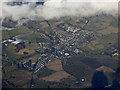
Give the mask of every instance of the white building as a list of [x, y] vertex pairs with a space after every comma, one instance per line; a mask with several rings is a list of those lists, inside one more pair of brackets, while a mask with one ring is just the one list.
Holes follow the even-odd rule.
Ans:
[[20, 43], [20, 41], [16, 41], [12, 42], [12, 44], [16, 45]]
[[69, 53], [65, 53], [66, 57], [67, 56], [71, 55]]

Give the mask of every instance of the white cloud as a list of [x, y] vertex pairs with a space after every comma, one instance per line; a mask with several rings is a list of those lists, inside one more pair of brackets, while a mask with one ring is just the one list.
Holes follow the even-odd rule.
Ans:
[[[36, 7], [37, 8], [32, 8], [30, 7], [34, 5], [34, 3], [26, 4], [19, 6], [12, 6], [8, 5], [5, 3], [3, 3], [2, 7], [0, 2], [0, 8], [2, 8], [2, 13], [0, 13], [0, 18], [2, 15], [3, 19], [4, 17], [8, 17], [10, 16], [14, 19], [12, 20], [17, 20], [23, 18], [28, 18], [32, 19], [36, 17], [45, 18], [43, 19], [48, 19], [55, 18], [63, 16], [68, 16], [72, 15], [77, 16], [87, 16], [100, 13], [103, 12], [107, 14], [116, 15], [117, 15], [118, 9], [118, 4], [117, 0], [115, 1], [117, 2], [112, 2], [113, 0], [110, 0], [111, 2], [97, 2], [98, 0], [87, 0], [87, 2], [78, 2], [75, 0], [77, 2], [73, 2], [73, 0], [57, 0], [57, 3], [56, 0], [47, 0], [44, 4], [42, 7], [41, 5]], [[82, 1], [84, 0], [79, 0]], [[37, 1], [39, 0], [35, 0]], [[93, 1], [97, 1], [95, 2]]]

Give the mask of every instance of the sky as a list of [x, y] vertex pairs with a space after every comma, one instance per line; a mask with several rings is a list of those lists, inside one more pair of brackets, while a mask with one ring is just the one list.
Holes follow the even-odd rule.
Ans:
[[[0, 19], [3, 19], [7, 17], [12, 17], [12, 18], [14, 21], [19, 20], [23, 18], [34, 19], [37, 17], [45, 19], [49, 19], [58, 18], [65, 16], [81, 16], [79, 17], [85, 16], [89, 16], [103, 13], [112, 15], [116, 16], [118, 13], [118, 0], [46, 0], [44, 4], [45, 5], [40, 5], [36, 7], [33, 6], [35, 6], [35, 2], [39, 1], [43, 1], [41, 0], [23, 0], [23, 2], [30, 1], [33, 3], [25, 4], [24, 4], [20, 6], [11, 6], [4, 2], [18, 1], [16, 0], [1, 0], [0, 5], [0, 11], [1, 9], [0, 15]], [[21, 0], [17, 0], [19, 1]]]

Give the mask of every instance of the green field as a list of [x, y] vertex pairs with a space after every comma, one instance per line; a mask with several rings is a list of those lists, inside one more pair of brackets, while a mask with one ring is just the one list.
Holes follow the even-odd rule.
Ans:
[[[79, 79], [84, 78], [86, 79], [86, 82], [91, 82], [93, 74], [95, 73], [95, 69], [103, 65], [104, 65], [113, 69], [114, 70], [116, 70], [117, 69], [118, 61], [113, 58], [107, 57], [109, 56], [105, 56], [101, 55], [103, 56], [97, 55], [96, 56], [94, 55], [86, 56], [86, 57], [79, 55], [77, 56], [72, 57], [68, 60], [66, 65], [63, 65], [64, 70], [69, 73], [73, 75], [74, 76]], [[113, 80], [112, 76], [111, 79]]]

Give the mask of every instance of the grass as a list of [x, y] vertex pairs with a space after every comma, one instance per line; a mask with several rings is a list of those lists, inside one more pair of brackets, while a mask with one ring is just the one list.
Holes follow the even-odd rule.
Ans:
[[[6, 54], [7, 54], [8, 58], [10, 62], [16, 61], [16, 59], [17, 59], [23, 56], [24, 55], [16, 55], [14, 50], [14, 46], [12, 45], [8, 45], [6, 49], [3, 50], [3, 55]], [[3, 63], [4, 61], [5, 57], [4, 59], [3, 57]], [[4, 67], [4, 62], [3, 65]], [[6, 60], [5, 59], [5, 61], [6, 61]]]
[[112, 23], [117, 23], [115, 22], [113, 17], [109, 15], [105, 16], [106, 15], [103, 15], [98, 17], [94, 16], [91, 18], [90, 19], [90, 23], [89, 21], [88, 25], [85, 26], [85, 29], [95, 31], [103, 30], [113, 25], [109, 24]]
[[[113, 47], [117, 48], [118, 42], [117, 37], [118, 39], [118, 35], [114, 33], [110, 34], [108, 34], [97, 40], [90, 42], [90, 44], [86, 46], [82, 47], [79, 48], [82, 50], [87, 54], [94, 54], [92, 55], [96, 54], [100, 54], [104, 52], [110, 53], [111, 51], [112, 53], [112, 49], [111, 49]], [[111, 47], [111, 48], [109, 47], [107, 46], [111, 45]]]
[[48, 88], [48, 83], [42, 80], [34, 79], [34, 83], [33, 81], [34, 85], [33, 88]]
[[19, 61], [17, 61], [17, 63], [20, 62], [18, 63], [23, 62], [30, 60], [33, 62], [31, 63], [35, 63], [38, 59], [40, 56], [37, 54], [35, 55], [25, 59], [23, 59]]
[[[68, 65], [64, 65], [63, 67], [66, 72], [72, 75], [78, 79], [85, 78], [87, 82], [90, 82], [89, 78], [90, 79], [91, 79], [93, 74], [95, 71], [96, 70], [94, 70], [85, 64], [79, 61], [79, 59], [74, 59], [74, 61], [73, 63], [70, 59], [68, 63], [70, 64]], [[88, 75], [89, 75], [89, 76], [88, 77]]]
[[33, 42], [31, 43], [36, 43], [36, 39], [39, 35], [40, 37], [40, 33], [34, 33], [29, 36], [22, 37], [21, 39], [23, 39]]
[[[12, 79], [8, 79], [9, 81], [14, 83], [14, 84], [18, 86], [22, 86], [29, 82], [31, 78], [31, 72], [28, 72], [24, 70], [18, 70], [14, 72], [12, 72], [12, 76], [14, 76], [16, 77]], [[23, 73], [24, 73], [24, 74], [23, 75]]]
[[55, 85], [53, 88], [70, 88], [71, 86], [71, 88], [75, 86], [75, 78], [69, 77], [68, 78], [61, 80], [61, 82]]
[[108, 45], [110, 43], [114, 44], [113, 45], [117, 43], [118, 42], [117, 37], [118, 39], [118, 35], [116, 34], [109, 34], [107, 35], [103, 38], [98, 40], [99, 43], [103, 45]]
[[88, 47], [92, 50], [99, 49], [97, 50], [102, 49], [104, 48], [104, 45], [88, 45]]
[[36, 73], [37, 77], [40, 79], [41, 78], [52, 74], [56, 72], [52, 70], [51, 70], [46, 67], [43, 68]]
[[[37, 43], [32, 43], [30, 44], [26, 43], [26, 47], [23, 49], [21, 49], [17, 54], [15, 51], [15, 54], [20, 55], [24, 55], [23, 51], [24, 52], [28, 52], [28, 55], [34, 54], [36, 49], [37, 49]], [[32, 48], [31, 49], [31, 47], [32, 47]]]
[[110, 27], [103, 30], [97, 32], [104, 35], [115, 33], [118, 33], [118, 29], [113, 27]]
[[6, 72], [4, 73], [3, 74], [3, 78], [11, 78], [9, 77], [13, 75], [12, 70], [14, 68], [16, 68], [16, 65], [11, 66], [7, 65], [3, 70]]
[[116, 58], [110, 58], [109, 56], [103, 55], [94, 55], [84, 56], [79, 55], [69, 58], [68, 62], [67, 60], [67, 65], [63, 65], [64, 70], [70, 74], [71, 74], [77, 78], [79, 79], [81, 78], [85, 78], [86, 82], [91, 82], [91, 80], [96, 68], [102, 65], [108, 66], [109, 67], [113, 69], [114, 71], [117, 67], [117, 63], [118, 64], [117, 60], [114, 59]]
[[40, 40], [45, 42], [49, 40], [47, 39], [40, 38], [41, 33], [39, 32], [35, 32], [31, 34], [31, 35], [23, 37], [20, 38], [23, 39], [30, 41], [35, 44], [39, 41], [37, 40], [41, 41]]
[[[2, 62], [3, 60], [3, 66], [7, 65], [8, 64], [10, 63], [8, 62], [14, 62], [18, 61], [19, 63], [20, 60], [27, 59], [31, 57], [36, 56], [38, 57], [37, 54], [33, 53], [30, 53], [27, 55], [16, 53], [14, 49], [14, 45], [10, 44], [9, 44], [6, 49], [4, 49], [2, 54], [4, 55], [5, 53], [7, 55], [9, 60], [7, 61], [6, 57], [3, 56]], [[27, 44], [25, 49], [27, 49], [29, 51], [35, 51], [36, 47], [37, 49], [37, 44], [33, 44], [33, 43], [29, 45], [28, 46]], [[32, 47], [32, 48], [31, 49], [31, 47]]]
[[8, 39], [10, 37], [20, 35], [31, 33], [33, 32], [28, 29], [29, 28], [24, 27], [20, 27], [19, 29], [8, 31], [3, 31], [2, 34], [2, 39]]

